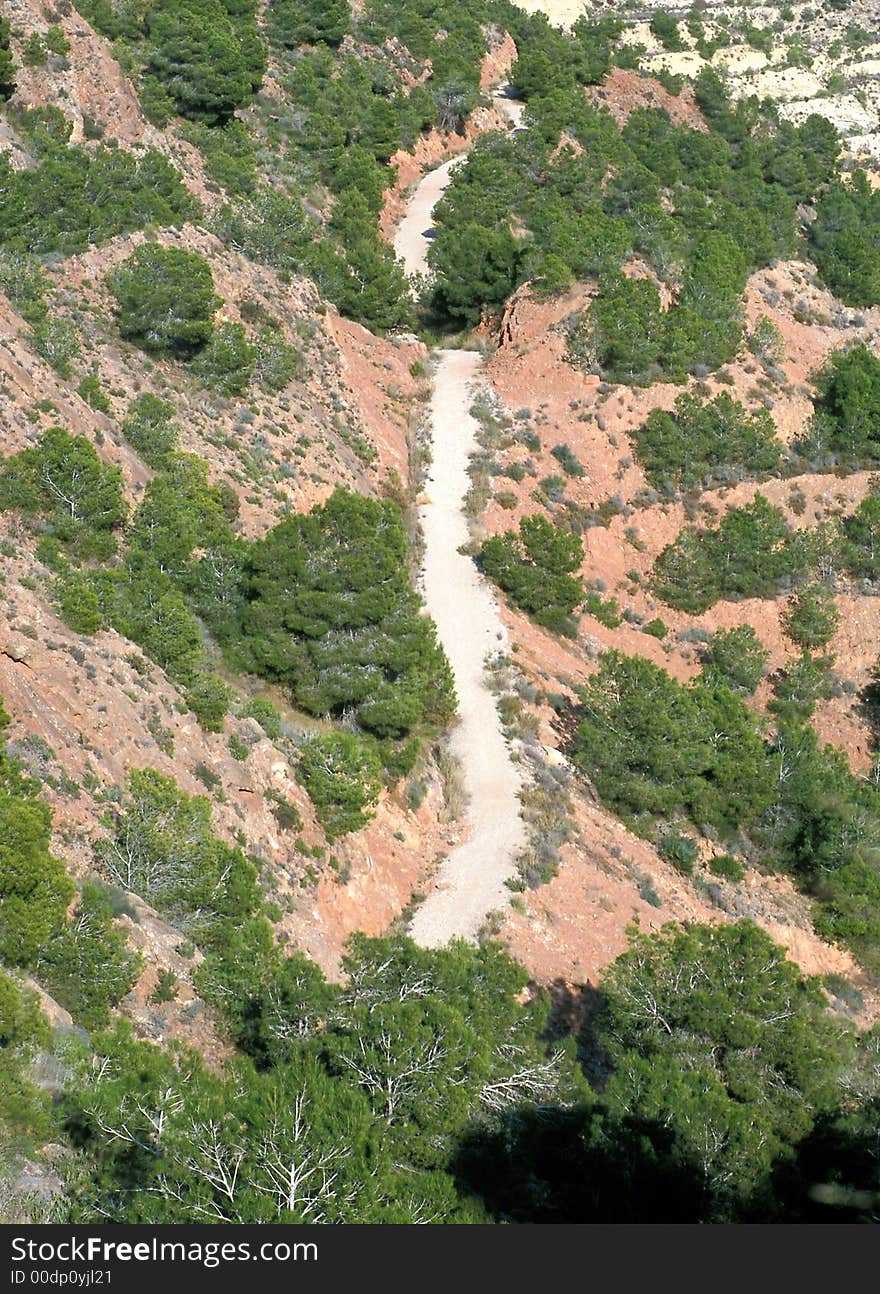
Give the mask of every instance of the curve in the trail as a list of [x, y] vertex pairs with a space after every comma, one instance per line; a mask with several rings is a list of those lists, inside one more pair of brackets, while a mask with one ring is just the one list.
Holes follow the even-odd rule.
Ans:
[[[459, 722], [451, 736], [450, 747], [460, 763], [466, 796], [468, 839], [443, 860], [428, 894], [411, 919], [410, 934], [423, 947], [440, 947], [456, 936], [474, 940], [490, 911], [505, 905], [511, 895], [505, 883], [516, 873], [516, 856], [526, 841], [519, 800], [521, 778], [505, 740], [497, 708], [484, 676], [487, 658], [503, 644], [505, 636], [494, 598], [472, 560], [459, 551], [470, 539], [464, 506], [470, 483], [467, 467], [477, 447], [478, 425], [470, 412], [474, 387], [482, 368], [482, 357], [475, 351], [443, 350], [437, 351], [431, 409], [432, 461], [420, 517], [424, 539], [423, 596], [453, 670], [458, 698]], [[409, 272], [426, 273], [434, 207], [449, 184], [451, 171], [462, 159], [458, 156], [425, 176], [413, 194], [394, 245]], [[500, 91], [494, 96], [513, 126], [518, 128], [522, 106]]]
[[492, 100], [494, 105], [499, 108], [502, 113], [507, 119], [510, 127], [514, 130], [523, 129], [522, 121], [526, 106], [524, 100], [516, 98], [515, 89], [509, 82], [495, 88], [492, 93]]
[[451, 182], [452, 171], [462, 162], [465, 155], [457, 155], [426, 174], [418, 184], [408, 202], [406, 211], [397, 228], [394, 239], [394, 249], [409, 275], [426, 275], [429, 269], [427, 255], [434, 232], [432, 222], [434, 209]]
[[[406, 211], [395, 232], [394, 249], [409, 275], [426, 275], [429, 270], [427, 256], [433, 234], [433, 211], [450, 184], [453, 172], [467, 157], [466, 151], [449, 159], [424, 176], [409, 199]], [[511, 97], [511, 86], [501, 86], [493, 92], [492, 100], [506, 118], [514, 131], [520, 129], [524, 103]]]

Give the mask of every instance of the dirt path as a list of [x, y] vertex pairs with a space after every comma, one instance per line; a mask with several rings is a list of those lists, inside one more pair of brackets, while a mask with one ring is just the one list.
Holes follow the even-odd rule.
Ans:
[[[454, 169], [465, 160], [467, 154], [463, 153], [449, 159], [424, 176], [411, 196], [405, 214], [396, 231], [393, 244], [396, 254], [403, 262], [408, 274], [428, 274], [427, 254], [433, 234], [432, 220], [434, 208], [449, 186]], [[506, 85], [495, 90], [492, 95], [493, 101], [506, 117], [514, 130], [520, 128], [525, 104], [510, 97], [510, 87]]]
[[504, 882], [515, 873], [515, 855], [526, 842], [518, 797], [521, 781], [503, 735], [495, 701], [485, 682], [485, 659], [504, 645], [505, 636], [493, 597], [472, 560], [457, 551], [469, 538], [463, 503], [470, 483], [467, 468], [476, 446], [477, 423], [470, 414], [473, 382], [479, 377], [483, 359], [475, 352], [445, 349], [438, 352], [431, 412], [433, 432], [433, 463], [425, 489], [426, 500], [420, 512], [425, 544], [423, 583], [426, 608], [433, 618], [455, 675], [460, 720], [451, 737], [450, 747], [461, 763], [469, 803], [467, 813], [468, 841], [454, 850], [441, 865], [430, 894], [415, 913], [409, 930], [416, 942], [429, 947], [441, 946], [454, 937], [474, 938], [489, 912], [508, 903], [511, 894]]
[[396, 231], [394, 241], [394, 250], [403, 263], [408, 274], [428, 274], [427, 254], [433, 234], [432, 221], [433, 210], [450, 183], [452, 172], [463, 161], [466, 154], [461, 154], [448, 160], [425, 175], [416, 188], [407, 205], [407, 210]]
[[514, 97], [514, 87], [507, 83], [495, 88], [492, 93], [492, 101], [506, 117], [513, 130], [523, 129], [522, 121], [525, 110], [525, 102]]
[[[442, 350], [435, 353], [436, 366], [431, 410], [432, 465], [420, 514], [425, 546], [422, 579], [426, 608], [433, 618], [454, 673], [459, 706], [459, 720], [449, 744], [460, 763], [468, 801], [467, 820], [468, 839], [443, 861], [428, 896], [413, 917], [409, 932], [421, 946], [440, 947], [455, 937], [475, 939], [489, 912], [508, 903], [511, 894], [504, 882], [515, 874], [515, 858], [526, 841], [518, 797], [522, 779], [505, 742], [494, 698], [485, 684], [486, 659], [505, 644], [505, 635], [492, 594], [472, 560], [457, 551], [470, 539], [463, 505], [470, 483], [467, 466], [477, 447], [478, 426], [470, 413], [472, 389], [482, 370], [482, 359], [476, 351]], [[425, 175], [413, 194], [393, 243], [408, 272], [426, 274], [434, 208], [464, 156], [457, 156]], [[515, 129], [520, 127], [523, 105], [508, 97], [509, 87], [502, 87], [492, 96]]]

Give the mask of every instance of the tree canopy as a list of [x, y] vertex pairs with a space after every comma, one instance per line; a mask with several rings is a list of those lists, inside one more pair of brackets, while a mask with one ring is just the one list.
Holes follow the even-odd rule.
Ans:
[[177, 247], [167, 247], [154, 243], [147, 243], [140, 246], [108, 276], [108, 286], [117, 300], [119, 325], [122, 335], [151, 351], [167, 352], [186, 357], [203, 347], [210, 340], [213, 329], [213, 316], [222, 302], [215, 292], [210, 266], [202, 256]]
[[325, 504], [280, 522], [264, 539], [251, 546], [244, 557], [235, 652], [251, 669], [287, 684], [298, 704], [314, 714], [354, 712], [363, 727], [380, 737], [399, 738], [422, 722], [442, 722], [450, 715], [453, 702], [451, 674], [431, 623], [419, 613], [419, 601], [408, 580], [406, 537], [398, 507], [390, 500], [375, 501], [338, 488]]
[[235, 109], [248, 101], [254, 86], [251, 69], [226, 7], [221, 0], [157, 0], [149, 10], [147, 68], [165, 87], [180, 115], [212, 124], [228, 121]]
[[79, 146], [49, 148], [34, 169], [13, 170], [5, 156], [0, 156], [0, 245], [40, 255], [56, 251], [68, 254], [84, 251], [88, 246], [152, 224], [163, 226], [179, 225], [198, 216], [199, 206], [188, 194], [172, 164], [160, 153], [151, 149], [136, 157], [122, 148], [100, 147], [88, 150]]
[[780, 464], [782, 453], [771, 414], [762, 407], [751, 413], [723, 391], [709, 402], [687, 393], [679, 397], [672, 412], [655, 408], [634, 434], [636, 454], [651, 484], [659, 488], [680, 490], [715, 483], [728, 483], [744, 477], [773, 472]]
[[572, 744], [573, 758], [607, 803], [629, 816], [685, 814], [696, 823], [730, 827], [753, 819], [769, 805], [773, 792], [768, 780], [769, 767], [758, 720], [738, 696], [711, 678], [686, 687], [674, 681], [664, 670], [643, 658], [607, 650], [599, 668], [583, 690], [578, 714], [579, 722]]
[[519, 531], [491, 537], [482, 546], [479, 560], [483, 569], [510, 597], [515, 604], [530, 613], [539, 624], [570, 636], [574, 633], [573, 611], [584, 601], [584, 587], [581, 578], [575, 575], [583, 560], [583, 543], [578, 535], [557, 529], [547, 517], [537, 514], [521, 519]]
[[127, 510], [123, 496], [121, 470], [103, 462], [91, 442], [80, 436], [72, 436], [60, 427], [52, 427], [43, 433], [37, 445], [7, 459], [0, 471], [0, 509], [16, 509], [31, 517], [39, 517], [48, 534], [70, 552], [82, 557], [107, 557], [115, 551], [114, 533], [126, 520]]

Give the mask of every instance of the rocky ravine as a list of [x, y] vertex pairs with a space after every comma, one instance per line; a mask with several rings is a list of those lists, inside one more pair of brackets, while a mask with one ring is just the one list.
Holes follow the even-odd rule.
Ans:
[[[430, 553], [424, 594], [456, 672], [463, 721], [453, 738], [453, 749], [462, 759], [471, 801], [467, 816], [468, 840], [440, 863], [425, 902], [412, 920], [411, 933], [421, 944], [437, 945], [454, 936], [474, 937], [492, 911], [505, 908], [499, 935], [540, 981], [594, 982], [597, 971], [627, 949], [629, 922], [653, 931], [669, 920], [708, 922], [748, 915], [769, 932], [809, 974], [839, 974], [859, 984], [865, 1000], [864, 1020], [876, 1018], [876, 995], [846, 951], [823, 943], [812, 930], [807, 902], [784, 880], [751, 873], [727, 900], [726, 913], [699, 895], [674, 869], [600, 807], [578, 797], [574, 806], [575, 830], [558, 876], [512, 909], [505, 885], [526, 835], [519, 813], [517, 771], [498, 731], [497, 711], [483, 686], [481, 662], [509, 638], [521, 649], [516, 660], [536, 681], [583, 679], [592, 670], [588, 659], [537, 630], [504, 604], [496, 605], [472, 564], [455, 550], [468, 536], [461, 508], [468, 459], [475, 447], [468, 387], [480, 379], [511, 409], [523, 403], [525, 392], [546, 391], [541, 416], [591, 464], [583, 483], [585, 503], [621, 489], [618, 458], [607, 444], [593, 443], [599, 424], [586, 424], [571, 412], [595, 401], [605, 404], [598, 379], [582, 379], [556, 354], [561, 339], [550, 325], [574, 306], [569, 298], [556, 303], [519, 303], [508, 318], [498, 351], [485, 365], [475, 353], [440, 351], [432, 404], [434, 465], [422, 518]], [[774, 309], [760, 293], [760, 275], [753, 285], [747, 314], [772, 313], [797, 361], [790, 370], [794, 422], [801, 425], [804, 383], [840, 330], [790, 324], [791, 305]], [[410, 270], [424, 272], [434, 207], [458, 158], [441, 173], [431, 172], [410, 196], [414, 218], [399, 225], [394, 246]], [[602, 574], [636, 558], [626, 547], [623, 516], [617, 524], [588, 531], [588, 573]], [[608, 638], [624, 649], [652, 656], [677, 675], [677, 660], [635, 628], [625, 624], [612, 635], [595, 625], [588, 641], [597, 649]], [[635, 87], [647, 97], [663, 95], [662, 87], [617, 72], [609, 82], [610, 107], [625, 111]], [[618, 392], [605, 411], [615, 427], [622, 418], [637, 422], [645, 416], [639, 398], [631, 396], [631, 411]], [[518, 516], [490, 504], [486, 527], [508, 529]], [[645, 569], [669, 535], [652, 514], [653, 539]], [[685, 94], [672, 101], [695, 127], [701, 118]], [[672, 400], [676, 390], [660, 387], [651, 390], [648, 408]], [[830, 318], [832, 304], [823, 298], [817, 318]], [[642, 896], [648, 879], [662, 902]], [[744, 395], [751, 370], [746, 358], [741, 379]], [[551, 727], [544, 727], [542, 740], [555, 747]], [[782, 302], [799, 300], [794, 284]], [[789, 420], [781, 408], [783, 439]], [[436, 576], [436, 588], [426, 584], [430, 572]]]

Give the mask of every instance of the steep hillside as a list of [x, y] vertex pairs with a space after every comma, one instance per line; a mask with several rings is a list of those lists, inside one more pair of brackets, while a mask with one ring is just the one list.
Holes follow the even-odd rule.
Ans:
[[0, 845], [0, 1218], [75, 1222], [741, 1220], [811, 1217], [813, 1181], [875, 1186], [861, 1153], [876, 1108], [880, 933], [877, 641], [880, 630], [880, 225], [872, 7], [834, 3], [813, 23], [802, 6], [639, 12], [485, 1], [5, 0], [0, 14]]

